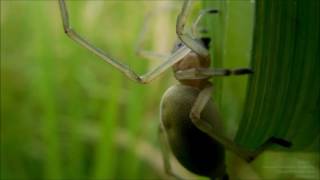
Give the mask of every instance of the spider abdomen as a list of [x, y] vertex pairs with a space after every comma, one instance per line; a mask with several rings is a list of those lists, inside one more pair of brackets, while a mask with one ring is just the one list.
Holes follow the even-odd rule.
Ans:
[[[165, 130], [172, 152], [180, 163], [189, 170], [199, 175], [211, 177], [222, 177], [225, 173], [225, 154], [223, 146], [200, 130], [193, 124], [189, 116], [193, 104], [199, 94], [200, 90], [192, 87], [179, 84], [171, 87], [165, 93], [162, 99], [160, 107], [161, 109], [161, 123]], [[213, 123], [217, 129], [221, 129], [217, 111], [212, 101], [209, 101], [201, 114], [201, 119]]]

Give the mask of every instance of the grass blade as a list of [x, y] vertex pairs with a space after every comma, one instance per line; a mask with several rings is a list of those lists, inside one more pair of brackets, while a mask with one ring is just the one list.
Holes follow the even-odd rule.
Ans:
[[320, 9], [319, 2], [295, 0], [296, 1], [258, 1], [256, 5], [256, 13], [254, 37], [252, 57], [252, 66], [255, 72], [250, 78], [247, 95], [247, 103], [245, 107], [244, 114], [236, 140], [240, 143], [252, 148], [257, 146], [266, 139], [271, 136], [275, 136], [285, 138], [293, 142], [295, 150], [310, 150], [314, 151], [320, 147], [313, 142], [320, 136], [319, 109], [320, 76], [319, 67], [320, 67], [319, 60], [319, 11]]

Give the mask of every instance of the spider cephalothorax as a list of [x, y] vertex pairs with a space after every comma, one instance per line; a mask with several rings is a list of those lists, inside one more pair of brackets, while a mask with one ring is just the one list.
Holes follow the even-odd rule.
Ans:
[[[193, 51], [192, 51], [184, 57], [178, 62], [171, 67], [173, 67], [173, 71], [176, 76], [177, 71], [178, 72], [189, 70], [193, 70], [196, 71], [199, 69], [206, 69], [210, 67], [210, 56], [202, 56]], [[211, 77], [206, 77], [208, 78], [190, 79], [183, 79], [179, 80], [178, 77], [179, 82], [183, 84], [201, 89], [207, 84], [210, 78]], [[210, 38], [200, 38], [202, 39], [198, 40], [206, 49], [209, 49]], [[180, 41], [176, 47], [176, 48], [182, 45]]]

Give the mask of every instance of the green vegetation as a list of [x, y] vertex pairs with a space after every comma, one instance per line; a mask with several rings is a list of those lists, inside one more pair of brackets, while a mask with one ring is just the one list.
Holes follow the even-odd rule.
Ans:
[[[243, 99], [236, 99], [242, 96], [234, 96], [230, 88], [243, 92], [243, 80], [242, 85], [232, 82], [235, 86], [229, 85], [229, 79], [218, 80], [218, 87], [223, 90], [219, 92], [214, 92], [220, 102], [223, 115], [228, 129], [237, 124], [238, 120], [230, 117], [236, 114], [238, 118], [242, 117], [235, 139], [237, 143], [249, 148], [254, 148], [258, 146], [271, 136], [281, 137], [292, 141], [293, 146], [287, 154], [284, 149], [274, 147], [272, 152], [266, 153], [251, 165], [262, 179], [317, 179], [319, 175], [320, 126], [319, 122], [320, 116], [319, 97], [320, 93], [319, 50], [319, 18], [320, 6], [319, 2], [296, 0], [291, 1], [263, 0], [254, 4], [244, 1], [206, 1], [206, 7], [219, 7], [222, 11], [221, 16], [213, 20], [208, 18], [207, 23], [211, 30], [211, 37], [217, 40], [214, 45], [218, 47], [212, 49], [213, 61], [217, 67], [228, 67], [238, 63], [247, 62], [251, 59], [250, 65], [256, 72], [249, 78], [245, 105], [241, 104]], [[251, 53], [251, 43], [248, 39], [254, 34]], [[238, 167], [233, 169], [235, 174], [240, 171]]]
[[[320, 137], [320, 124], [319, 120], [320, 114], [319, 107], [320, 83], [319, 38], [320, 25], [319, 10], [319, 2], [297, 0], [288, 2], [272, 1], [263, 1], [257, 2], [256, 17], [256, 22], [254, 36], [252, 59], [251, 65], [254, 69], [256, 73], [251, 77], [247, 94], [247, 103], [245, 107], [243, 119], [242, 123], [240, 127], [241, 131], [237, 138], [239, 142], [249, 145], [255, 145], [269, 136], [274, 135], [287, 138], [292, 140], [294, 144], [294, 150], [302, 150], [315, 151], [320, 149], [318, 142]], [[251, 136], [252, 133], [257, 136]]]
[[[166, 179], [161, 163], [161, 159], [157, 137], [157, 127], [159, 123], [159, 105], [162, 93], [171, 85], [175, 83], [172, 73], [168, 71], [149, 85], [140, 85], [130, 81], [113, 68], [69, 39], [63, 32], [57, 1], [31, 1], [25, 0], [15, 1], [3, 0], [1, 4], [1, 127], [1, 165], [0, 180], [15, 179], [19, 180], [36, 179], [152, 179]], [[274, 1], [258, 3], [253, 42], [254, 5], [247, 1], [205, 1], [205, 7], [215, 7], [221, 10], [222, 14], [206, 17], [206, 23], [213, 39], [212, 46], [214, 67], [228, 67], [232, 68], [251, 65], [257, 71], [249, 79], [247, 88], [247, 77], [214, 78], [216, 89], [214, 95], [224, 119], [228, 135], [236, 137], [236, 141], [248, 147], [255, 147], [271, 134], [294, 140], [294, 152], [287, 153], [278, 148], [276, 152], [268, 152], [251, 165], [246, 164], [233, 155], [228, 153], [228, 167], [232, 176], [241, 179], [255, 178], [290, 179], [311, 179], [318, 176], [319, 160], [315, 154], [319, 147], [319, 81], [319, 25], [319, 4], [313, 6], [310, 0], [306, 4], [299, 0], [291, 9]], [[115, 57], [128, 64], [138, 72], [142, 73], [160, 63], [139, 58], [134, 54], [134, 46], [144, 20], [144, 16], [152, 8], [160, 8], [168, 4], [157, 1], [146, 2], [142, 1], [68, 1], [72, 25], [78, 32]], [[146, 48], [169, 52], [175, 40], [175, 20], [179, 8], [170, 12], [162, 13], [151, 22]], [[175, 164], [174, 171], [187, 177], [192, 177]], [[195, 5], [195, 12], [202, 8], [198, 1]], [[290, 164], [291, 171], [285, 171], [286, 164]], [[173, 2], [173, 6], [180, 7], [181, 2]], [[254, 46], [251, 62], [251, 47], [252, 41]], [[299, 23], [294, 24], [296, 18]], [[281, 17], [275, 22], [276, 17]]]
[[[153, 83], [150, 87], [138, 85], [128, 81], [118, 72], [95, 56], [73, 42], [63, 33], [59, 9], [57, 1], [1, 1], [1, 175], [1, 179], [57, 179], [66, 178], [70, 179], [122, 177], [126, 170], [129, 177], [158, 177], [163, 174], [162, 169], [153, 169], [149, 162], [136, 155], [134, 149], [135, 144], [134, 139], [129, 137], [144, 137], [143, 141], [148, 142], [150, 146], [157, 142], [158, 105], [161, 94], [169, 84], [168, 73], [160, 81]], [[78, 2], [68, 2], [73, 27], [86, 37], [91, 40], [103, 49], [127, 63], [139, 72], [145, 72], [148, 61], [134, 56], [134, 46], [144, 19], [144, 15], [157, 3], [148, 3], [140, 1], [123, 3], [114, 1], [105, 2], [101, 1], [90, 2], [80, 1]], [[159, 86], [155, 90], [153, 86]]]

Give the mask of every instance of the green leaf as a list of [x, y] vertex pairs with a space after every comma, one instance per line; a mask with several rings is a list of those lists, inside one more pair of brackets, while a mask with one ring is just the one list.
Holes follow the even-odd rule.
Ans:
[[[242, 111], [240, 101], [233, 98], [234, 103], [228, 107], [225, 105], [231, 93], [225, 88], [216, 89], [216, 91], [222, 90], [223, 95], [217, 95], [222, 98], [220, 103], [223, 116], [229, 122], [230, 110], [224, 111], [230, 107], [243, 112], [236, 138], [236, 142], [249, 148], [257, 147], [270, 137], [274, 136], [287, 139], [293, 143], [291, 150], [302, 151], [314, 151], [319, 150], [320, 128], [320, 71], [319, 48], [320, 2], [311, 0], [306, 1], [300, 0], [284, 1], [270, 0], [261, 0], [254, 3], [255, 9], [253, 37], [251, 59], [251, 66], [255, 73], [249, 76], [245, 103]], [[223, 66], [227, 68], [226, 64], [238, 64], [229, 62], [243, 61], [240, 53], [236, 54], [230, 47], [237, 43], [235, 33], [241, 33], [245, 28], [240, 27], [232, 32], [232, 27], [235, 23], [250, 22], [250, 17], [245, 15], [248, 11], [243, 11], [243, 16], [230, 16], [235, 11], [240, 11], [232, 7], [238, 3], [240, 10], [244, 3], [251, 4], [247, 1], [236, 2], [230, 1], [205, 1], [205, 6], [218, 8], [220, 13], [218, 18], [208, 18], [208, 25], [212, 30], [210, 36], [213, 40], [213, 64], [217, 67]], [[251, 37], [247, 37], [245, 44], [250, 44]], [[224, 78], [223, 85], [231, 81]]]
[[256, 10], [254, 36], [251, 66], [252, 66], [255, 72], [250, 78], [248, 86], [246, 106], [245, 105], [244, 113], [236, 139], [240, 143], [250, 147], [255, 147], [266, 139], [271, 136], [281, 137], [292, 141], [294, 150], [314, 150], [319, 149], [320, 121], [319, 115], [320, 111], [319, 102], [320, 82], [319, 39], [320, 9], [319, 2], [310, 0], [306, 1], [299, 0], [291, 1], [275, 1], [258, 1], [256, 4]]

